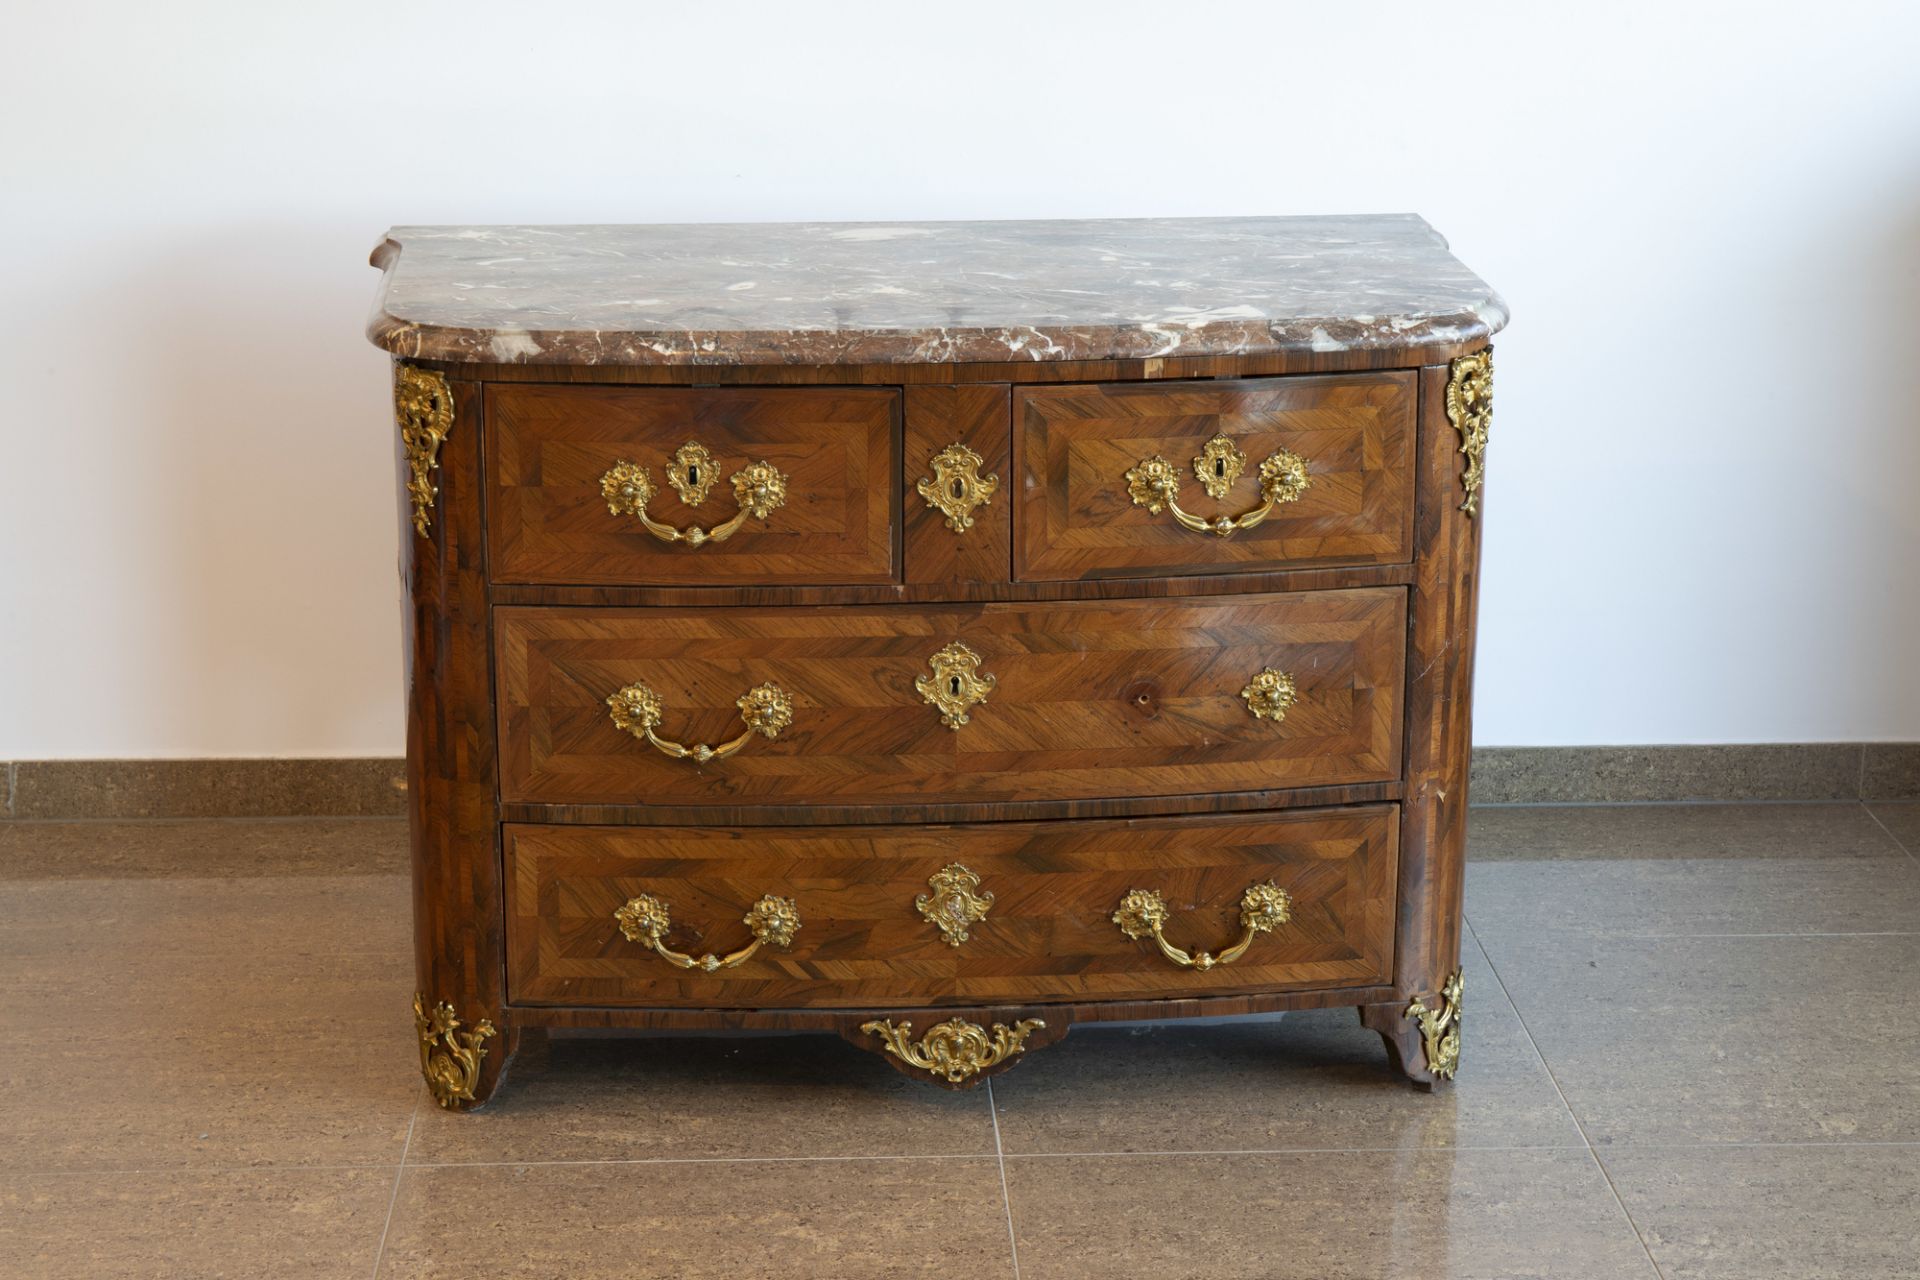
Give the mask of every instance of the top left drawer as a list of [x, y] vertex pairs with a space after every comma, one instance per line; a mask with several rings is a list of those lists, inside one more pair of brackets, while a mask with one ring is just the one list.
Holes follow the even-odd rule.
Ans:
[[834, 584], [896, 581], [898, 392], [889, 389], [617, 387], [495, 383], [487, 388], [489, 550], [496, 582], [539, 584], [632, 585]]

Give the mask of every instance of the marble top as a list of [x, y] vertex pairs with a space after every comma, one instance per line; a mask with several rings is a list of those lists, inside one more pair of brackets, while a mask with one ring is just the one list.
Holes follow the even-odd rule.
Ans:
[[1350, 216], [948, 222], [396, 227], [372, 255], [386, 277], [367, 332], [374, 343], [398, 356], [429, 360], [540, 364], [804, 364], [1075, 360], [1477, 345], [1505, 325], [1506, 306], [1490, 288], [1447, 252], [1447, 242], [1416, 214]]

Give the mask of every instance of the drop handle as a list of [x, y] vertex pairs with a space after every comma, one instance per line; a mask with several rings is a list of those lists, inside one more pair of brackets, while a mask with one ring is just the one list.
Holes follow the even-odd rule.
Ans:
[[777, 685], [769, 682], [754, 687], [735, 701], [745, 728], [737, 737], [715, 746], [704, 744], [688, 745], [663, 738], [655, 731], [664, 719], [665, 701], [646, 683], [633, 683], [620, 689], [606, 699], [613, 725], [674, 759], [692, 759], [697, 764], [728, 758], [742, 749], [756, 735], [772, 740], [793, 723], [793, 705], [790, 696]]
[[1217, 954], [1204, 951], [1189, 952], [1170, 944], [1162, 932], [1171, 917], [1159, 890], [1135, 889], [1128, 892], [1111, 918], [1130, 940], [1151, 937], [1162, 954], [1176, 965], [1201, 971], [1233, 963], [1245, 953], [1257, 936], [1290, 921], [1292, 900], [1288, 892], [1270, 881], [1250, 886], [1240, 898], [1241, 939]]
[[[1210, 519], [1187, 511], [1179, 504], [1180, 472], [1168, 459], [1158, 454], [1143, 458], [1124, 474], [1131, 502], [1155, 515], [1168, 511], [1182, 528], [1224, 538], [1262, 523], [1276, 508], [1298, 500], [1312, 485], [1307, 460], [1282, 447], [1260, 464], [1257, 474], [1261, 504], [1237, 515], [1221, 515]], [[1211, 497], [1223, 500], [1245, 468], [1245, 457], [1227, 436], [1218, 435], [1193, 460], [1193, 473]]]
[[676, 968], [711, 972], [740, 965], [766, 944], [787, 950], [801, 925], [795, 900], [771, 895], [762, 896], [742, 918], [754, 940], [741, 949], [720, 956], [712, 953], [696, 956], [667, 948], [663, 940], [672, 927], [670, 906], [664, 899], [643, 893], [618, 908], [613, 916], [622, 934], [630, 941], [643, 943]]
[[[729, 478], [739, 510], [734, 517], [710, 529], [693, 524], [682, 530], [653, 518], [646, 509], [657, 491], [646, 467], [623, 459], [601, 476], [601, 493], [612, 515], [635, 517], [647, 531], [662, 541], [696, 547], [726, 541], [744, 526], [749, 517], [763, 521], [786, 502], [786, 476], [766, 461], [752, 462]], [[684, 499], [697, 491], [702, 498], [711, 479], [702, 475], [698, 462], [682, 462], [682, 471], [670, 473]]]

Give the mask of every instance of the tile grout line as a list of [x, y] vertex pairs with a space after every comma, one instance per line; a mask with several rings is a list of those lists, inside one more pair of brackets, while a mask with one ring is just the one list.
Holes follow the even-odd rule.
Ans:
[[1003, 1196], [1003, 1208], [1007, 1224], [1013, 1280], [1020, 1280], [1020, 1270], [1016, 1234], [1013, 1221], [1004, 1152], [991, 1076], [985, 1081], [987, 1088], [987, 1100], [993, 1127], [996, 1156]]
[[398, 1193], [407, 1164], [407, 1160], [418, 1117], [421, 1098], [417, 1093], [399, 1163], [396, 1169], [386, 1217], [374, 1260], [371, 1280], [378, 1280], [383, 1261], [385, 1247], [397, 1203]]
[[[620, 1159], [456, 1161], [407, 1161], [405, 1168], [412, 1171], [465, 1169], [683, 1165], [688, 1164], [852, 1163], [982, 1160], [987, 1153], [893, 1155], [700, 1157]], [[40, 1166], [16, 1168], [11, 1173], [61, 1179], [204, 1175], [269, 1175], [335, 1172], [370, 1172], [393, 1166], [377, 1164], [199, 1165], [103, 1168]], [[1388, 1155], [1404, 1153], [1408, 1148], [1392, 1146], [1298, 1147], [1030, 1152], [1007, 1155], [1006, 1160], [1138, 1159], [1302, 1155]], [[1856, 1141], [1748, 1141], [1689, 1143], [1666, 1142], [1624, 1142], [1609, 1145], [1614, 1151], [1871, 1148], [1920, 1149], [1920, 1139]], [[1444, 1144], [1435, 1150], [1470, 1153], [1578, 1151], [1585, 1148], [1583, 1143], [1507, 1145]]]
[[1622, 1215], [1635, 1235], [1656, 1277], [1665, 1280], [1665, 1274], [1653, 1255], [1639, 1226], [1626, 1206], [1614, 1181], [1595, 1150], [1582, 1122], [1571, 1106], [1518, 1006], [1469, 920], [1463, 915], [1462, 922], [1508, 1004], [1568, 1115], [1580, 1136], [1586, 1151], [1600, 1173]]
[[619, 1158], [468, 1160], [433, 1160], [416, 1163], [408, 1161], [406, 1168], [416, 1171], [434, 1169], [641, 1166], [703, 1164], [845, 1163], [975, 1161], [988, 1158], [990, 1153], [917, 1153], [913, 1154], [809, 1155], [782, 1156], [776, 1155]]
[[1920, 863], [1920, 854], [1910, 848], [1896, 835], [1886, 825], [1874, 811], [1870, 804], [1862, 799], [1861, 805], [1870, 819], [1892, 840], [1895, 845], [1912, 860]]

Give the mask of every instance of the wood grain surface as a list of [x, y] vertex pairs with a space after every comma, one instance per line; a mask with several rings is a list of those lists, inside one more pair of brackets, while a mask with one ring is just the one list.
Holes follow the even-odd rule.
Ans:
[[490, 593], [494, 604], [629, 607], [744, 605], [779, 608], [800, 605], [920, 604], [1191, 597], [1211, 595], [1321, 590], [1384, 585], [1409, 586], [1416, 575], [1411, 563], [1150, 578], [1124, 577], [1067, 581], [1008, 582], [1004, 564], [999, 582], [953, 576], [937, 582], [832, 586], [778, 585], [698, 586], [588, 586], [495, 584]]
[[[1397, 587], [1189, 599], [934, 607], [658, 610], [508, 608], [496, 610], [503, 799], [510, 803], [626, 804], [980, 802], [1193, 794], [1391, 780], [1399, 774], [1406, 593]], [[735, 701], [754, 685], [775, 682], [793, 698], [794, 723], [775, 740], [754, 739], [736, 756], [703, 764], [670, 758], [613, 726], [605, 699], [632, 681], [648, 684], [667, 704], [661, 734], [678, 742], [719, 743], [741, 731]], [[954, 640], [972, 649], [998, 684], [962, 727], [950, 729], [914, 685], [935, 653]], [[1294, 676], [1299, 698], [1282, 722], [1254, 718], [1240, 694], [1250, 678], [1269, 665]]]
[[[1411, 469], [1415, 427], [1414, 376], [1408, 372], [1278, 379], [1020, 388], [1014, 392], [1015, 462], [1023, 486], [1014, 542], [1014, 577], [1025, 580], [1201, 573], [1324, 565], [1404, 562], [1411, 558]], [[1278, 506], [1261, 524], [1224, 538], [1180, 527], [1166, 511], [1157, 515], [1131, 502], [1125, 473], [1147, 457], [1160, 455], [1182, 471], [1181, 507], [1202, 517], [1239, 514], [1259, 506], [1257, 467], [1281, 447], [1305, 459], [1311, 484], [1298, 500]], [[1226, 434], [1245, 456], [1245, 470], [1225, 498], [1212, 499], [1192, 473], [1193, 459], [1215, 434]]]
[[[438, 491], [427, 535], [415, 534], [404, 484], [399, 491], [402, 578], [407, 583], [409, 607], [405, 612], [405, 676], [407, 688], [407, 798], [413, 881], [417, 989], [430, 1004], [446, 1001], [469, 1029], [489, 1020], [497, 1032], [487, 1043], [475, 1097], [484, 1102], [503, 1076], [519, 1045], [520, 1032], [506, 1008], [501, 907], [503, 893], [496, 792], [497, 758], [490, 673], [491, 617], [486, 595], [487, 569], [481, 514], [481, 386], [453, 380], [454, 420], [431, 479]], [[408, 475], [403, 455], [398, 474]]]
[[[1445, 414], [1446, 367], [1422, 371], [1420, 465], [1417, 510], [1418, 575], [1410, 597], [1410, 664], [1407, 707], [1407, 792], [1403, 818], [1410, 855], [1401, 873], [1398, 981], [1404, 991], [1431, 998], [1460, 964], [1475, 631], [1481, 530], [1487, 495], [1481, 490], [1480, 514], [1471, 516], [1459, 508], [1464, 496], [1459, 438]], [[1407, 1073], [1421, 1080], [1425, 1067], [1416, 1063]]]
[[1440, 364], [1486, 345], [1478, 336], [1465, 341], [1428, 344], [1399, 350], [1379, 348], [1069, 361], [1031, 359], [948, 363], [861, 363], [620, 366], [616, 365], [504, 364], [483, 362], [409, 361], [457, 377], [494, 385], [514, 383], [597, 385], [687, 385], [722, 386], [860, 385], [873, 386], [960, 385], [983, 383], [1043, 384], [1284, 376], [1407, 368]]
[[[1017, 487], [1010, 463], [1010, 387], [989, 386], [914, 386], [905, 388], [905, 577], [910, 584], [930, 584], [933, 591], [945, 591], [962, 584], [1005, 584], [1009, 576], [1011, 512], [1017, 500]], [[997, 488], [988, 501], [972, 512], [973, 526], [957, 533], [915, 488], [921, 478], [931, 478], [930, 458], [953, 443], [970, 448], [982, 459], [980, 474], [997, 478]]]
[[[711, 828], [506, 827], [510, 991], [520, 1003], [772, 1008], [873, 1006], [911, 992], [914, 1005], [1180, 996], [1380, 983], [1390, 975], [1397, 811], [1383, 807], [1271, 815], [1102, 822], [755, 830], [751, 835]], [[708, 973], [678, 969], [621, 935], [612, 913], [641, 892], [668, 902], [675, 926], [666, 944], [690, 953], [733, 951], [752, 941], [741, 917], [763, 893], [794, 899], [802, 923], [789, 950], [764, 947], [740, 966]], [[1248, 886], [1270, 880], [1293, 896], [1292, 919], [1256, 939], [1240, 961], [1204, 972], [1175, 966], [1147, 941], [1129, 940], [1109, 918], [1128, 890], [1158, 889], [1172, 915], [1165, 932], [1176, 947], [1217, 951], [1239, 939], [1239, 899]], [[933, 873], [956, 861], [978, 874], [993, 903], [957, 948], [914, 907]]]
[[[897, 579], [898, 392], [892, 389], [792, 388], [763, 389], [643, 388], [513, 385], [488, 389], [490, 547], [496, 581], [521, 583], [862, 583]], [[727, 540], [699, 546], [661, 541], [631, 516], [611, 514], [601, 492], [601, 477], [621, 460], [647, 467], [656, 488], [648, 515], [675, 528], [719, 526], [739, 511], [727, 478], [749, 462], [768, 461], [786, 476], [787, 501], [763, 521], [752, 518]], [[706, 447], [718, 468], [717, 482], [698, 507], [687, 506], [666, 480], [665, 468], [675, 451], [690, 441]]]
[[[1048, 1020], [1034, 1050], [1080, 1023], [1356, 1005], [1415, 1082], [1431, 1083], [1405, 1002], [1434, 993], [1458, 964], [1479, 518], [1461, 513], [1459, 442], [1443, 412], [1449, 350], [1432, 350], [1424, 367], [1377, 371], [1379, 353], [960, 366], [635, 369], [447, 365], [457, 406], [429, 534], [406, 536], [409, 778], [420, 989], [496, 1026], [477, 1095], [486, 1100], [523, 1037], [554, 1027], [826, 1029], [873, 1049], [866, 1019]], [[1217, 429], [1241, 439], [1252, 472], [1268, 435], [1316, 461], [1314, 493], [1338, 502], [1303, 528], [1278, 522], [1222, 540], [1189, 533], [1128, 504], [1122, 479], [1136, 438], [1182, 466]], [[719, 547], [675, 548], [633, 528], [605, 536], [597, 478], [620, 452], [654, 467], [694, 437], [729, 468], [763, 455], [791, 474], [789, 506]], [[643, 890], [672, 900], [682, 948], [728, 950], [748, 939], [739, 916], [761, 892], [797, 897], [805, 923], [793, 946], [716, 976], [675, 971], [611, 930], [612, 906]], [[1241, 963], [1200, 975], [1122, 937], [1108, 917], [1127, 887], [1162, 888], [1176, 945], [1217, 949], [1237, 936], [1233, 903], [1256, 874], [1295, 890], [1297, 929], [1260, 938]], [[643, 678], [667, 700], [666, 737], [716, 742], [739, 731], [733, 699], [766, 679], [794, 695], [794, 726], [705, 767], [668, 759], [611, 726], [604, 697]], [[979, 452], [1003, 483], [963, 538], [912, 491], [932, 451], [958, 441]], [[957, 733], [913, 689], [932, 652], [956, 639], [980, 653], [997, 686]], [[911, 906], [932, 871], [952, 860], [981, 872], [996, 903], [957, 952]], [[1266, 664], [1294, 672], [1303, 698], [1280, 725], [1253, 720], [1237, 693]], [[697, 512], [660, 482], [656, 517], [711, 526], [733, 513], [725, 478]], [[1218, 504], [1189, 479], [1185, 505], [1210, 515], [1252, 501], [1251, 475]], [[1121, 461], [1111, 493], [1093, 499], [1088, 449]], [[1082, 525], [1029, 526], [1062, 491]], [[1117, 537], [1084, 521], [1117, 514]]]
[[1341, 806], [1399, 801], [1404, 793], [1402, 783], [1395, 781], [1243, 791], [1216, 791], [1180, 796], [1109, 796], [1086, 799], [954, 803], [923, 797], [882, 804], [752, 803], [706, 805], [658, 804], [551, 804], [507, 802], [501, 806], [502, 820], [510, 822], [609, 825], [718, 825], [747, 827], [787, 825], [938, 822], [943, 823], [1171, 816], [1210, 813], [1240, 813], [1282, 809]]

